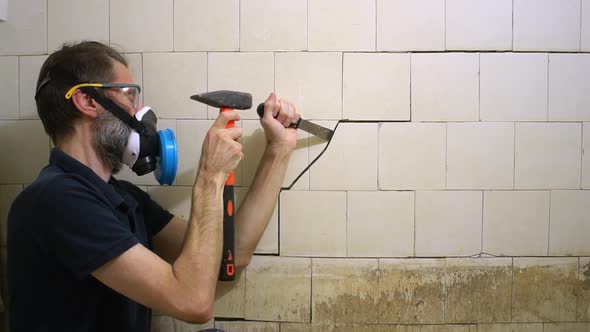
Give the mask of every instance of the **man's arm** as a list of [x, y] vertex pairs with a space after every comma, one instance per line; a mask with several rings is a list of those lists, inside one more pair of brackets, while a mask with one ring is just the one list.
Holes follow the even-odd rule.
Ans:
[[118, 292], [138, 302], [182, 320], [194, 322], [206, 322], [212, 317], [215, 291], [220, 264], [222, 245], [222, 229], [223, 209], [222, 196], [225, 180], [229, 174], [237, 165], [242, 158], [241, 146], [237, 141], [241, 136], [241, 128], [224, 128], [228, 120], [239, 120], [238, 112], [224, 112], [218, 118], [208, 133], [203, 145], [203, 151], [192, 195], [191, 213], [180, 253], [171, 265], [143, 246], [138, 244], [94, 271], [92, 275], [106, 285]]

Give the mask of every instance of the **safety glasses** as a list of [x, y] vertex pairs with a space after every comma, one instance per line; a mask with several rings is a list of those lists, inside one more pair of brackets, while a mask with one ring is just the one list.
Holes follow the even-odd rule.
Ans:
[[139, 104], [140, 98], [141, 87], [136, 84], [124, 83], [80, 83], [70, 88], [65, 95], [65, 99], [69, 100], [77, 89], [82, 89], [87, 87], [96, 88], [101, 88], [113, 90], [117, 92], [126, 98], [137, 108]]

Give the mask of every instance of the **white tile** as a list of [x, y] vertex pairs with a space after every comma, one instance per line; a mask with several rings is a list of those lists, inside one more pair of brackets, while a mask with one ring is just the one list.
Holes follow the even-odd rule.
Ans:
[[177, 120], [177, 127], [176, 136], [178, 147], [178, 172], [176, 180], [176, 185], [193, 185], [196, 177], [202, 150], [202, 145], [206, 135], [213, 122], [212, 120]]
[[275, 60], [275, 88], [278, 93], [294, 102], [306, 119], [341, 119], [342, 115], [342, 53], [311, 53], [293, 52], [291, 53], [277, 53]]
[[86, 40], [92, 40], [108, 43], [109, 39], [109, 0], [91, 0], [87, 1], [65, 0], [58, 1], [48, 0], [48, 48], [50, 53], [60, 48], [64, 42], [72, 42]]
[[342, 257], [346, 256], [346, 193], [333, 191], [283, 191], [280, 196], [280, 251], [282, 256], [303, 256]]
[[480, 57], [481, 75], [480, 80], [480, 109], [482, 121], [547, 121], [547, 73], [548, 61], [547, 54], [509, 53], [482, 53]]
[[379, 129], [379, 163], [378, 167], [379, 177], [379, 189], [386, 190], [398, 189], [407, 190], [417, 189], [422, 190], [445, 189], [446, 153], [446, 124], [442, 123], [381, 123]]
[[411, 1], [399, 0], [377, 0], [377, 51], [437, 51], [444, 50], [445, 46], [445, 2], [438, 0], [415, 0]]
[[513, 7], [513, 49], [516, 51], [578, 51], [580, 47], [580, 0], [514, 0]]
[[415, 238], [415, 256], [427, 256], [431, 257], [444, 256], [462, 256], [480, 253], [481, 249], [482, 215], [482, 192], [476, 191], [416, 191]]
[[583, 132], [582, 134], [583, 138], [582, 153], [582, 189], [590, 189], [590, 123], [583, 123]]
[[19, 102], [17, 97], [19, 92], [19, 58], [15, 56], [0, 56], [0, 71], [2, 74], [0, 77], [0, 119], [19, 119]]
[[587, 219], [590, 214], [590, 191], [582, 190], [574, 191], [551, 191], [551, 198], [550, 234], [549, 239], [549, 254], [561, 256], [570, 255], [576, 256], [590, 254], [590, 244], [587, 237], [590, 231], [590, 224]]
[[308, 46], [309, 50], [320, 51], [370, 51], [375, 50], [375, 25], [376, 21], [375, 10], [375, 0], [350, 0], [346, 1], [332, 0], [308, 0]]
[[348, 192], [347, 211], [347, 257], [407, 257], [413, 255], [414, 239], [414, 192], [374, 191]]
[[495, 255], [518, 256], [543, 256], [547, 254], [547, 249], [549, 226], [549, 217], [550, 195], [549, 191], [490, 191], [484, 193], [483, 234], [483, 252]]
[[191, 206], [192, 190], [192, 186], [148, 186], [148, 192], [153, 200], [155, 201], [174, 215], [188, 221], [190, 218]]
[[485, 0], [446, 0], [446, 49], [451, 50], [510, 50], [512, 47], [512, 0], [497, 0], [493, 1]]
[[[271, 217], [263, 234], [256, 248], [255, 253], [260, 254], [279, 254], [278, 242], [279, 244], [278, 221], [278, 199], [277, 203], [272, 213]], [[237, 211], [236, 213], [239, 214], [239, 209], [249, 189], [248, 187], [235, 187], [235, 199]]]
[[343, 118], [357, 120], [410, 120], [410, 54], [403, 54], [345, 53], [343, 60]]
[[275, 51], [284, 50], [288, 51], [307, 50], [307, 0], [250, 0], [240, 2], [240, 49], [248, 51]]
[[[378, 128], [378, 123], [343, 123], [337, 129], [326, 152], [321, 157], [310, 169], [310, 189], [315, 190], [377, 190], [377, 162], [378, 152], [377, 148]], [[311, 154], [324, 148], [317, 145], [309, 147]]]
[[581, 0], [582, 11], [581, 18], [582, 22], [581, 23], [581, 51], [586, 52], [590, 51], [590, 0]]
[[[242, 164], [242, 174], [241, 185], [248, 186], [252, 183], [262, 157], [266, 148], [266, 136], [259, 120], [242, 120], [243, 135], [242, 140], [244, 157]], [[308, 134], [302, 130], [298, 130], [297, 134], [298, 138], [296, 147], [291, 156], [284, 180], [282, 186], [287, 188], [305, 168], [309, 164], [308, 159]], [[297, 190], [309, 190], [309, 172], [305, 172], [301, 178], [296, 182], [292, 189]]]
[[516, 123], [515, 132], [515, 189], [580, 189], [581, 163], [581, 124], [575, 123], [570, 124], [564, 123]]
[[174, 51], [237, 51], [239, 47], [239, 0], [218, 0], [214, 1], [202, 0], [174, 0]]
[[47, 58], [44, 54], [43, 56], [23, 56], [19, 58], [19, 89], [20, 119], [39, 119], [36, 103], [34, 98], [39, 74], [41, 67]]
[[479, 55], [472, 53], [451, 53], [421, 54], [412, 54], [411, 65], [411, 105], [413, 121], [479, 121], [479, 111], [478, 107], [479, 95]]
[[11, 206], [13, 202], [16, 198], [22, 191], [23, 187], [22, 185], [0, 185], [0, 236], [0, 246], [7, 246], [7, 220], [9, 211]]
[[126, 52], [153, 52], [172, 51], [173, 47], [173, 0], [130, 0], [126, 1], [110, 1], [110, 44], [116, 46]]
[[6, 0], [8, 3], [8, 19], [0, 24], [0, 51], [0, 55], [22, 55], [43, 54], [47, 52], [47, 0]]
[[474, 123], [447, 123], [447, 189], [513, 189], [514, 160], [514, 123], [485, 123], [478, 122]]
[[[265, 100], [274, 89], [274, 54], [270, 52], [234, 53], [227, 52], [225, 53], [209, 53], [208, 58], [208, 91], [223, 90], [231, 90], [252, 93], [252, 109], [248, 110], [240, 110], [239, 112], [242, 119], [259, 119], [256, 110], [257, 105]], [[209, 107], [209, 118], [216, 117], [220, 109]]]
[[590, 120], [590, 96], [586, 87], [590, 85], [590, 54], [550, 54], [549, 57], [549, 119], [551, 121], [586, 121]]
[[143, 91], [145, 104], [153, 107], [154, 111], [162, 118], [206, 118], [206, 105], [190, 99], [191, 95], [207, 91], [207, 58], [205, 53], [143, 53]]
[[48, 164], [49, 156], [49, 138], [45, 133], [41, 121], [37, 120], [8, 120], [4, 121], [0, 121], [0, 147], [4, 154], [11, 157], [5, 159], [0, 165], [0, 184], [27, 184], [32, 182], [38, 175], [41, 169]]

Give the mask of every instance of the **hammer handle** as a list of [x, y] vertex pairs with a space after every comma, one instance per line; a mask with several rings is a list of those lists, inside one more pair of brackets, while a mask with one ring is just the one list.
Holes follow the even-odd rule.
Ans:
[[[223, 224], [223, 247], [219, 278], [218, 279], [222, 281], [231, 281], [235, 279], [234, 250], [235, 245], [234, 240], [234, 212], [235, 208], [234, 199], [234, 193], [235, 175], [233, 170], [225, 183], [223, 195], [223, 207], [224, 211]], [[225, 128], [231, 128], [235, 127], [235, 121], [229, 121]], [[231, 111], [231, 108], [221, 108], [219, 112]]]

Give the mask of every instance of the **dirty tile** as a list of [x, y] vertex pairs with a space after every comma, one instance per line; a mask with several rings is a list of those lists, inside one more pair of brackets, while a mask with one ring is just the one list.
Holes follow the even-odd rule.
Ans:
[[582, 22], [581, 29], [581, 51], [586, 52], [590, 51], [590, 0], [581, 0], [582, 14], [581, 18]]
[[[173, 0], [131, 0], [127, 1], [110, 1], [110, 11], [109, 16], [110, 30], [110, 40], [111, 44], [123, 49], [126, 52], [164, 52], [173, 50]], [[133, 13], [133, 19], [129, 19], [130, 13]], [[182, 84], [175, 84], [174, 87], [183, 86]]]
[[374, 191], [362, 191], [356, 192], [352, 191], [347, 194], [347, 257], [405, 257], [413, 255], [414, 239], [414, 192]]
[[[221, 53], [208, 53], [208, 91], [223, 90], [231, 90], [247, 92], [252, 94], [252, 108], [248, 110], [239, 110], [241, 119], [260, 119], [256, 112], [256, 107], [267, 98], [274, 89], [274, 54], [270, 52], [242, 52], [238, 53], [230, 52], [225, 52]], [[215, 108], [209, 107], [209, 118], [217, 116], [219, 110]]]
[[215, 1], [199, 0], [174, 0], [174, 51], [237, 51], [239, 48], [239, 0], [219, 0]]
[[362, 53], [345, 53], [343, 60], [343, 118], [354, 120], [410, 120], [410, 54]]
[[479, 55], [474, 53], [413, 53], [411, 61], [411, 99], [412, 121], [479, 121]]
[[312, 331], [315, 332], [372, 332], [377, 330], [380, 326], [369, 324], [365, 325], [359, 324], [312, 324]]
[[481, 252], [482, 212], [482, 192], [478, 191], [416, 191], [416, 198], [415, 236], [416, 240], [415, 251], [416, 256], [438, 257], [443, 256], [462, 256], [475, 254]]
[[445, 44], [445, 2], [437, 0], [415, 0], [411, 1], [397, 0], [377, 0], [377, 51], [440, 51], [444, 50]]
[[12, 204], [16, 197], [21, 193], [23, 189], [23, 185], [0, 185], [0, 246], [7, 246], [7, 220], [9, 211]]
[[549, 78], [548, 101], [548, 115], [550, 121], [586, 121], [590, 120], [590, 96], [584, 87], [590, 85], [590, 54], [549, 54]]
[[477, 332], [536, 332], [543, 331], [543, 323], [522, 324], [524, 323], [509, 323], [505, 324], [477, 324]]
[[447, 324], [445, 325], [402, 325], [380, 326], [379, 332], [477, 332], [477, 325], [471, 325], [463, 324], [459, 325]]
[[103, 0], [78, 1], [74, 0], [63, 0], [61, 1], [47, 1], [48, 9], [47, 17], [48, 50], [50, 53], [59, 48], [65, 42], [88, 40], [92, 40], [109, 43], [109, 0]]
[[343, 323], [347, 324], [370, 323], [376, 322], [378, 318], [378, 260], [374, 259], [312, 259], [312, 323]]
[[586, 332], [590, 330], [590, 323], [585, 323], [579, 322], [581, 323], [544, 323], [543, 332]]
[[330, 52], [291, 52], [287, 53], [275, 53], [275, 90], [295, 104], [305, 119], [342, 119], [342, 53]]
[[209, 328], [213, 328], [214, 326], [214, 321], [213, 319], [206, 323], [202, 324], [194, 324], [188, 323], [178, 319], [174, 319], [174, 331], [177, 332], [188, 332], [201, 331]]
[[280, 332], [280, 327], [279, 323], [267, 322], [261, 322], [239, 321], [223, 321], [215, 320], [215, 328], [221, 329], [225, 331], [238, 332]]
[[[40, 120], [6, 120], [0, 122], [0, 148], [6, 156], [12, 156], [0, 164], [0, 184], [14, 184], [31, 183], [38, 175], [41, 169], [48, 163], [49, 157], [49, 139], [44, 130]], [[27, 142], [27, 144], [22, 144], [22, 142]]]
[[514, 123], [487, 123], [478, 122], [474, 123], [447, 123], [447, 189], [513, 189], [514, 158]]
[[[322, 156], [310, 169], [310, 190], [377, 190], [378, 123], [346, 123], [340, 125], [336, 131], [327, 150]], [[324, 147], [318, 146], [311, 146], [310, 154], [320, 151]]]
[[164, 208], [171, 212], [173, 214], [185, 220], [189, 220], [191, 210], [192, 188], [191, 186], [148, 186], [148, 192], [152, 198], [154, 200]]
[[445, 259], [379, 259], [380, 272], [379, 291], [379, 324], [394, 323], [415, 324], [419, 323], [430, 324], [443, 322], [444, 304], [445, 295], [444, 288]]
[[245, 318], [246, 286], [246, 273], [242, 271], [236, 273], [236, 277], [234, 281], [229, 282], [221, 281], [217, 283], [214, 308], [214, 317], [235, 318]]
[[283, 332], [312, 332], [312, 325], [309, 323], [281, 323], [280, 326], [280, 331]]
[[516, 51], [579, 51], [580, 43], [580, 0], [514, 0], [513, 7], [513, 49]]
[[578, 258], [525, 258], [515, 257], [513, 273], [514, 282], [513, 286], [512, 315], [513, 322], [537, 322], [574, 321], [576, 317], [576, 290], [578, 283], [577, 274]]
[[309, 50], [318, 51], [375, 51], [375, 31], [376, 27], [375, 4], [375, 0], [350, 0], [345, 2], [337, 0], [308, 0], [308, 46]]
[[379, 136], [378, 181], [380, 190], [433, 190], [445, 188], [446, 151], [447, 124], [441, 123], [381, 123], [379, 127]]
[[[259, 120], [242, 120], [243, 135], [242, 139], [244, 158], [242, 162], [242, 176], [241, 183], [244, 187], [250, 185], [253, 180], [266, 147], [266, 138], [265, 133]], [[292, 152], [282, 186], [286, 187], [290, 186], [297, 177], [308, 165], [308, 140], [309, 134], [301, 130], [297, 130], [297, 143], [294, 151]], [[292, 188], [294, 190], [309, 190], [309, 172], [305, 172]]]
[[164, 118], [195, 118], [206, 119], [206, 105], [190, 99], [191, 95], [207, 91], [207, 53], [143, 53], [143, 85], [144, 103], [153, 107], [158, 116]]
[[[278, 200], [276, 204], [266, 228], [256, 248], [255, 253], [260, 254], [278, 254], [279, 252], [278, 243], [279, 239], [278, 230]], [[235, 187], [235, 199], [237, 211], [235, 215], [239, 215], [239, 209], [243, 200], [247, 194], [249, 187]]]
[[446, 50], [512, 50], [512, 0], [503, 0], [490, 2], [486, 0], [446, 0]]
[[484, 196], [483, 229], [483, 252], [494, 255], [517, 256], [543, 256], [547, 254], [547, 243], [549, 228], [550, 191], [485, 191]]
[[577, 302], [577, 315], [576, 317], [578, 321], [590, 321], [590, 257], [579, 257], [578, 279]]
[[14, 97], [19, 95], [19, 57], [13, 56], [0, 56], [0, 72], [2, 72], [2, 76], [0, 78], [0, 119], [19, 119], [19, 99]]
[[307, 0], [285, 0], [281, 1], [271, 0], [249, 0], [240, 2], [240, 49], [243, 51], [298, 51], [307, 49]]
[[566, 256], [590, 255], [590, 244], [587, 239], [587, 235], [590, 230], [590, 223], [588, 223], [588, 217], [590, 214], [590, 191], [582, 190], [570, 191], [551, 191], [551, 206], [549, 246], [549, 255]]
[[[177, 120], [177, 126], [176, 137], [177, 141], [179, 158], [178, 163], [177, 177], [175, 185], [193, 185], [196, 177], [202, 151], [202, 145], [208, 131], [213, 124], [213, 120]], [[239, 164], [238, 169], [241, 168]]]
[[8, 15], [9, 19], [0, 23], [0, 55], [43, 54], [47, 53], [47, 17], [48, 13], [47, 6], [47, 0], [12, 0], [9, 2]]
[[255, 256], [246, 271], [246, 289], [245, 318], [249, 320], [308, 322], [310, 318], [311, 278], [311, 259], [307, 258], [260, 256]]
[[480, 58], [481, 63], [480, 102], [481, 121], [547, 121], [547, 102], [548, 58], [547, 54], [525, 53], [481, 53]]
[[340, 257], [346, 256], [346, 192], [334, 191], [283, 191], [280, 196], [280, 254], [287, 256], [317, 256]]
[[487, 322], [510, 322], [511, 318], [512, 267], [512, 258], [448, 258], [446, 269], [446, 287], [445, 322], [462, 323]]
[[515, 123], [515, 189], [580, 189], [581, 159], [581, 143], [582, 127], [580, 123]]

